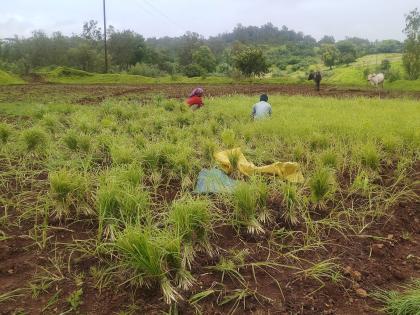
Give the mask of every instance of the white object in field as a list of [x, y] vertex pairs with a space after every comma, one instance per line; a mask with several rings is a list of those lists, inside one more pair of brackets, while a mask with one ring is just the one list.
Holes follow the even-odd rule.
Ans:
[[373, 86], [378, 87], [378, 85], [383, 85], [385, 78], [384, 74], [382, 73], [378, 73], [380, 74], [369, 74], [368, 76], [368, 80]]

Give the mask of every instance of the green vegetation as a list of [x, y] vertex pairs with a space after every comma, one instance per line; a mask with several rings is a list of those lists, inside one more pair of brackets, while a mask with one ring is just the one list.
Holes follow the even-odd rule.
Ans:
[[[0, 125], [0, 200], [3, 206], [0, 218], [0, 242], [15, 240], [13, 233], [22, 234], [26, 252], [46, 257], [22, 285], [29, 290], [15, 291], [16, 287], [7, 288], [9, 293], [0, 291], [0, 299], [19, 306], [36, 296], [37, 301], [48, 301], [41, 307], [56, 307], [58, 311], [86, 312], [86, 302], [93, 296], [118, 292], [122, 312], [130, 303], [143, 308], [145, 300], [157, 310], [181, 309], [185, 312], [204, 309], [210, 305], [221, 312], [242, 312], [255, 301], [282, 301], [282, 295], [291, 299], [284, 287], [293, 285], [295, 290], [305, 288], [302, 298], [291, 310], [296, 311], [306, 302], [305, 294], [313, 295], [315, 301], [325, 295], [324, 287], [340, 289], [343, 284], [344, 269], [348, 263], [346, 252], [351, 243], [368, 239], [393, 241], [380, 229], [400, 204], [410, 204], [417, 197], [413, 191], [414, 169], [419, 162], [420, 134], [418, 101], [408, 99], [343, 99], [272, 95], [273, 117], [253, 123], [248, 117], [256, 98], [239, 95], [206, 99], [206, 107], [191, 113], [182, 101], [159, 98], [145, 99], [140, 107], [137, 100], [109, 98], [96, 105], [71, 104], [64, 94], [61, 103], [43, 101], [43, 97], [0, 105], [0, 116], [8, 122]], [[232, 176], [239, 182], [231, 194], [199, 196], [193, 194], [200, 169], [217, 167], [211, 153], [233, 147], [240, 147], [249, 160], [260, 166], [279, 161], [297, 161], [306, 179], [302, 184], [292, 184], [273, 176], [243, 176], [237, 170]], [[276, 294], [269, 298], [259, 289], [266, 286], [269, 280]], [[333, 251], [327, 250], [339, 238], [342, 243]], [[238, 156], [230, 156], [231, 164], [238, 165]], [[413, 305], [412, 293], [403, 297]], [[78, 72], [85, 79], [93, 76]], [[364, 264], [364, 260], [358, 256], [357, 263]]]
[[23, 80], [14, 75], [8, 73], [0, 69], [0, 85], [20, 84], [22, 84], [25, 82]]
[[385, 306], [382, 310], [387, 314], [392, 315], [420, 315], [420, 280], [417, 280], [412, 283], [401, 288], [402, 290], [401, 292], [393, 291], [382, 291], [375, 294], [376, 298], [385, 304]]

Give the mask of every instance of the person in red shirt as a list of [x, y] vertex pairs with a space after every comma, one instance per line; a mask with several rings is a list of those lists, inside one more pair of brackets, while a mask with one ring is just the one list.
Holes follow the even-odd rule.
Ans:
[[189, 97], [186, 101], [187, 105], [193, 110], [199, 109], [200, 108], [204, 105], [202, 97], [203, 97], [204, 91], [202, 88], [197, 88], [193, 90]]

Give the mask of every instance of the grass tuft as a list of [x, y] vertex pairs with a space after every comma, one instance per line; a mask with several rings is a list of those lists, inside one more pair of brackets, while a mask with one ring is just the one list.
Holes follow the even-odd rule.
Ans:
[[382, 310], [384, 313], [391, 315], [420, 315], [420, 280], [416, 280], [412, 283], [402, 287], [403, 291], [402, 292], [392, 291], [380, 291], [374, 294], [374, 297], [385, 305]]

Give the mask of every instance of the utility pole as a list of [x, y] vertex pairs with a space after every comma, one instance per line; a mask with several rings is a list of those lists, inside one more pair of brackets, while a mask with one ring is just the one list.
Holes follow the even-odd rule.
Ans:
[[105, 73], [108, 73], [108, 61], [107, 44], [107, 31], [106, 14], [106, 0], [103, 0], [103, 10], [104, 28], [104, 40], [105, 62]]

